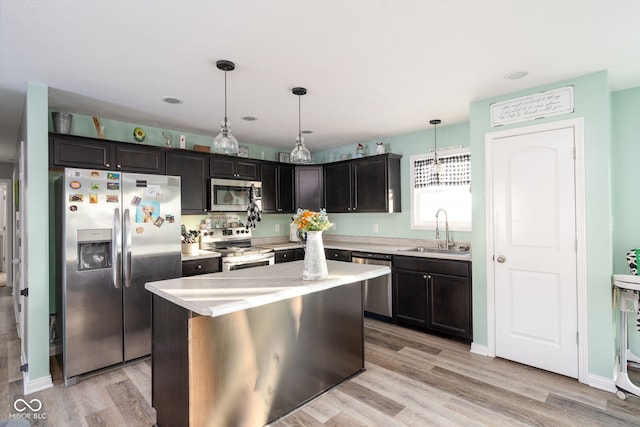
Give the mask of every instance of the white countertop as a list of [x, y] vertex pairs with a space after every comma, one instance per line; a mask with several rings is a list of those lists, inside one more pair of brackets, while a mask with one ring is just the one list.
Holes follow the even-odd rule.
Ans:
[[621, 274], [614, 274], [613, 279], [614, 285], [620, 288], [625, 289], [636, 291], [640, 291], [640, 276], [635, 275]]
[[298, 261], [226, 272], [199, 275], [146, 283], [145, 288], [151, 292], [171, 302], [201, 315], [214, 317], [328, 289], [339, 286], [385, 275], [391, 272], [390, 268], [385, 266], [358, 264], [327, 260], [329, 279], [315, 281], [302, 280], [303, 261]]
[[[369, 243], [347, 242], [333, 242], [326, 238], [323, 242], [325, 248], [354, 251], [378, 253], [394, 255], [428, 258], [445, 259], [467, 261], [471, 261], [471, 256], [470, 252], [462, 253], [456, 253], [454, 250], [446, 253], [422, 252], [414, 252], [405, 250], [414, 246], [399, 246]], [[282, 250], [301, 248], [301, 244], [294, 242], [287, 243], [267, 244], [259, 244], [259, 246], [275, 249], [275, 251]]]
[[181, 255], [181, 259], [182, 261], [186, 261], [202, 259], [217, 257], [221, 257], [221, 253], [212, 251], [204, 250], [198, 250], [198, 254], [189, 255], [182, 253]]

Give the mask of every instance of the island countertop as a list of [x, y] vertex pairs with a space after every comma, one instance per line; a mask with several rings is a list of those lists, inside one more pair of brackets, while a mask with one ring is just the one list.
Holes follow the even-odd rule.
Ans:
[[303, 261], [298, 261], [226, 272], [199, 275], [146, 283], [145, 288], [151, 292], [177, 305], [201, 315], [215, 317], [230, 313], [324, 290], [343, 285], [390, 274], [391, 270], [386, 266], [360, 264], [326, 260], [329, 274], [328, 279], [315, 281], [302, 280]]

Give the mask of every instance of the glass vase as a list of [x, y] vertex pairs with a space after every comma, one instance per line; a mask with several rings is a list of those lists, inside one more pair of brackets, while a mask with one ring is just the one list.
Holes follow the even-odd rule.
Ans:
[[305, 233], [306, 235], [304, 239], [305, 252], [303, 272], [302, 280], [320, 280], [328, 278], [328, 272], [322, 237], [322, 231], [310, 231]]

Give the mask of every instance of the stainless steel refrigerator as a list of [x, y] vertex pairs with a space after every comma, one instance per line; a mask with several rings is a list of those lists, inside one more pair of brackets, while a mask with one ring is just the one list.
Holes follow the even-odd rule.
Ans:
[[66, 385], [75, 384], [79, 375], [149, 355], [151, 351], [151, 297], [144, 287], [146, 282], [181, 276], [181, 226], [180, 177], [75, 169], [65, 169], [64, 175], [56, 181], [57, 206], [58, 304], [62, 319], [63, 371]]

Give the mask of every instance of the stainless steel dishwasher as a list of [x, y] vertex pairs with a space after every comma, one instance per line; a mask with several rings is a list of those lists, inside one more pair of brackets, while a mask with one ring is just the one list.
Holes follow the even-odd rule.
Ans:
[[[364, 281], [364, 311], [378, 316], [382, 316], [389, 319], [392, 317], [392, 281], [391, 274], [375, 278]], [[383, 265], [391, 268], [392, 264], [392, 256], [385, 254], [358, 252], [352, 252], [352, 263]]]

